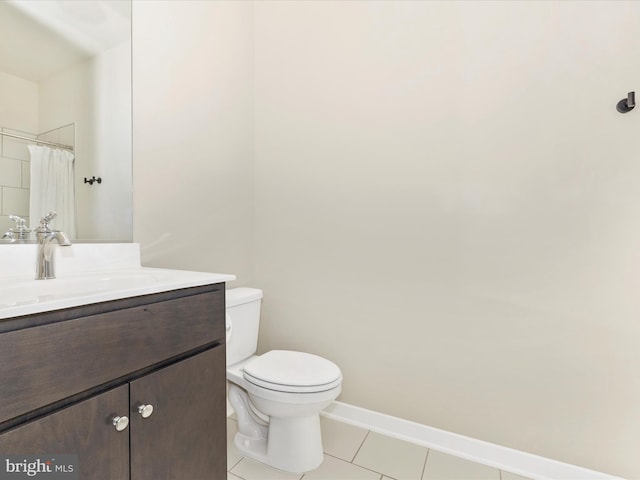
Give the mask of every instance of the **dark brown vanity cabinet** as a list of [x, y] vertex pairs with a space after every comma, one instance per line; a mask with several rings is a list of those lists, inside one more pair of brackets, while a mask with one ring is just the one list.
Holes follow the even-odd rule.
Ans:
[[226, 479], [226, 420], [224, 314], [224, 284], [216, 284], [81, 307], [74, 309], [8, 320], [0, 328], [0, 429], [0, 454], [78, 454], [80, 479], [113, 480], [205, 480]]
[[79, 479], [89, 479], [120, 480], [129, 478], [129, 436], [127, 431], [117, 432], [110, 422], [117, 412], [126, 412], [129, 397], [128, 386], [125, 385], [77, 403], [69, 407], [27, 423], [0, 435], [0, 454], [47, 454], [51, 455], [69, 453], [77, 454], [79, 461]]
[[[131, 441], [131, 479], [226, 479], [226, 420], [225, 355], [224, 348], [215, 348], [131, 382], [130, 387], [131, 411], [130, 435]], [[153, 404], [153, 414], [146, 418], [137, 412], [141, 405]], [[221, 391], [221, 395], [211, 395], [214, 387]]]

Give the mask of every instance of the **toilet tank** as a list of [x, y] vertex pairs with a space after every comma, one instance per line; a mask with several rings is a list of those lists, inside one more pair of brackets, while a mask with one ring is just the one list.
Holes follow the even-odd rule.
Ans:
[[257, 349], [262, 291], [254, 288], [236, 288], [226, 290], [226, 353], [227, 365], [232, 365], [248, 358], [255, 354]]

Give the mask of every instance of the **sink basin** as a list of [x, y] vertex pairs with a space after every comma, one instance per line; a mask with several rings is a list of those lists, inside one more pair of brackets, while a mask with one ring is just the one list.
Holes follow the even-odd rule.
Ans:
[[231, 275], [140, 267], [104, 271], [75, 273], [48, 280], [35, 280], [24, 276], [0, 278], [0, 319], [94, 303], [214, 283], [225, 282], [236, 278]]

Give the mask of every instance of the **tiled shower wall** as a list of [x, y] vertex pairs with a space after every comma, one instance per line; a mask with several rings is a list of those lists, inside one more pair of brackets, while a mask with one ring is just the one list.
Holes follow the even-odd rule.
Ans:
[[[11, 214], [27, 218], [27, 223], [30, 224], [29, 217], [29, 196], [30, 174], [29, 152], [27, 147], [29, 142], [5, 136], [0, 136], [0, 234], [3, 234], [16, 224], [8, 219]], [[18, 135], [34, 137], [34, 135], [6, 128], [1, 128], [2, 131]]]

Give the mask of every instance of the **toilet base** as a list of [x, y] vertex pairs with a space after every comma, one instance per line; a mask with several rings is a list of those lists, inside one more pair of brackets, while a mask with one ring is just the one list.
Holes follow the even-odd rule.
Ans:
[[268, 430], [268, 438], [253, 438], [240, 432], [235, 435], [234, 442], [236, 447], [242, 455], [253, 459], [278, 469], [293, 473], [304, 473], [318, 468], [324, 460], [320, 429], [319, 415], [294, 419], [288, 418], [281, 419], [271, 418]]
[[229, 399], [237, 414], [238, 422], [238, 432], [235, 436], [234, 441], [235, 446], [242, 455], [278, 469], [293, 473], [304, 473], [318, 468], [324, 460], [321, 435], [319, 412], [310, 415], [291, 417], [277, 417], [271, 416], [268, 427], [258, 425], [250, 415], [243, 414], [249, 411], [249, 398], [246, 392], [235, 385], [231, 385]]

